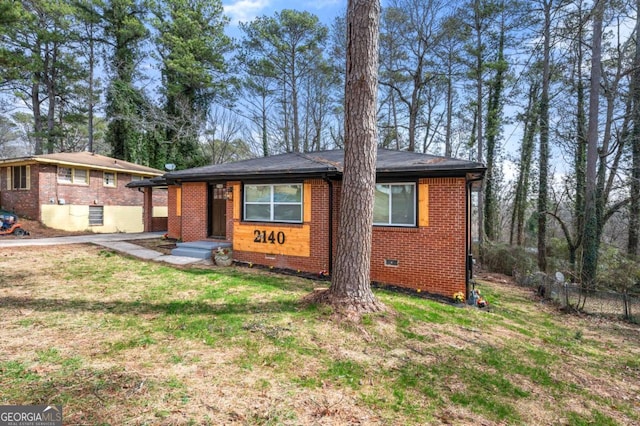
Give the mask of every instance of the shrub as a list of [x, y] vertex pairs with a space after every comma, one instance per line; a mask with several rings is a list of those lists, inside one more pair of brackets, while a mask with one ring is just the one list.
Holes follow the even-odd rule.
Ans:
[[608, 248], [601, 250], [597, 276], [597, 281], [600, 287], [610, 290], [614, 290], [623, 293], [637, 293], [640, 288], [640, 263], [627, 257], [619, 250], [609, 246]]
[[533, 254], [527, 252], [525, 248], [517, 246], [510, 246], [506, 244], [498, 243], [487, 243], [484, 248], [483, 259], [483, 266], [490, 271], [500, 273], [511, 276], [515, 274], [522, 275], [528, 275], [537, 269]]

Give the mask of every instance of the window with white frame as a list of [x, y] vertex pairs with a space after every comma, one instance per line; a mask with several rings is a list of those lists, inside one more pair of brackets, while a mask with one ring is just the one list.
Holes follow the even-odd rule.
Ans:
[[384, 183], [382, 184], [376, 184], [375, 191], [374, 214], [374, 225], [399, 226], [415, 226], [416, 222], [416, 187], [415, 183]]
[[88, 184], [88, 173], [86, 169], [73, 168], [67, 167], [63, 167], [59, 166], [58, 168], [57, 179], [58, 183], [77, 184], [84, 185]]
[[284, 222], [301, 223], [303, 215], [303, 197], [302, 184], [263, 184], [259, 185], [244, 185], [244, 220], [249, 221], [278, 222]]
[[107, 187], [116, 187], [116, 174], [112, 172], [104, 172], [103, 175], [103, 185]]

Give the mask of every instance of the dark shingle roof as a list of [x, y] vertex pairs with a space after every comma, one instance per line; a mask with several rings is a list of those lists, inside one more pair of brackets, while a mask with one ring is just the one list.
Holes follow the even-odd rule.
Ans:
[[[245, 160], [231, 163], [212, 165], [172, 172], [165, 174], [169, 183], [177, 181], [226, 180], [239, 179], [294, 178], [315, 176], [340, 177], [343, 171], [344, 150], [333, 150], [308, 153], [290, 153]], [[377, 160], [377, 172], [379, 176], [409, 175], [422, 176], [464, 176], [468, 173], [484, 173], [485, 166], [480, 163], [412, 152], [378, 149]]]

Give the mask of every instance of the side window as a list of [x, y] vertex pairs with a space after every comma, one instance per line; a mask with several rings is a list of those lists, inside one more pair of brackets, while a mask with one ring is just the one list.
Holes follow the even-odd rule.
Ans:
[[88, 184], [88, 171], [85, 169], [73, 169], [73, 183], [78, 184]]
[[26, 190], [30, 189], [30, 166], [15, 166], [11, 168], [11, 189], [18, 190]]
[[58, 170], [57, 177], [58, 183], [71, 183], [73, 182], [72, 175], [72, 169], [68, 167], [60, 167], [59, 165]]
[[416, 187], [415, 183], [386, 183], [384, 184], [376, 184], [375, 192], [374, 213], [374, 225], [399, 226], [416, 226]]
[[69, 184], [73, 184], [84, 185], [88, 184], [88, 174], [86, 169], [82, 169], [65, 167], [59, 166], [58, 168], [57, 179], [58, 183]]
[[112, 172], [104, 172], [103, 177], [103, 185], [106, 187], [116, 187], [116, 174]]

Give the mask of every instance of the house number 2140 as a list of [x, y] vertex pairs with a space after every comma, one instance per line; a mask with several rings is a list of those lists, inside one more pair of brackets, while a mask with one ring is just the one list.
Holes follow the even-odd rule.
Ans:
[[272, 231], [268, 234], [266, 230], [259, 231], [261, 230], [254, 230], [254, 242], [259, 243], [268, 243], [275, 244], [276, 242], [279, 244], [285, 244], [285, 233], [281, 231], [278, 232]]

